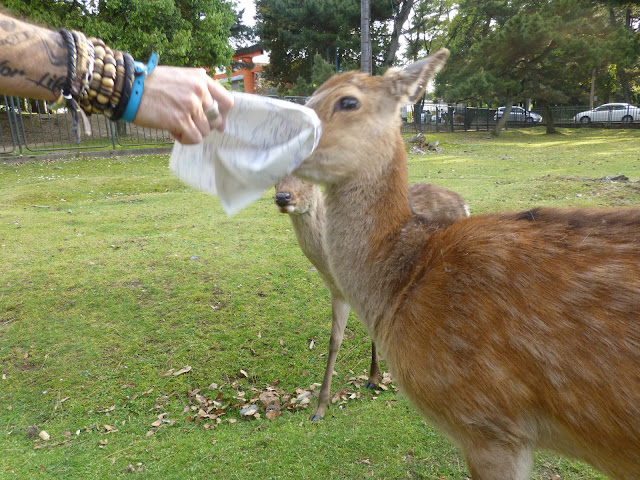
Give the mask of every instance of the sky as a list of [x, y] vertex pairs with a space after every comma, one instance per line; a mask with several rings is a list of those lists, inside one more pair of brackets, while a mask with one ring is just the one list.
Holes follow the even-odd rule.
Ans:
[[255, 8], [255, 4], [254, 0], [235, 0], [239, 8], [237, 9], [246, 9], [243, 18], [243, 22], [245, 25], [252, 26], [255, 24], [254, 17], [256, 12]]

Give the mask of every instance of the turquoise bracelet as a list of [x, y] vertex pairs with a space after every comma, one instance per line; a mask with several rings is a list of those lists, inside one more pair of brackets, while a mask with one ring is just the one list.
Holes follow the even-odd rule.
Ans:
[[146, 76], [152, 73], [157, 64], [158, 58], [158, 53], [152, 53], [146, 66], [141, 62], [135, 61], [134, 71], [135, 79], [132, 88], [130, 98], [124, 113], [121, 118], [122, 121], [128, 122], [132, 122], [136, 115], [139, 107], [144, 85], [144, 81]]

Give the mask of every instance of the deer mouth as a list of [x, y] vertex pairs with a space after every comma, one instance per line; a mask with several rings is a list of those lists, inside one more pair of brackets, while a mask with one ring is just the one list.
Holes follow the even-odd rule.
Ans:
[[285, 206], [278, 206], [278, 211], [279, 209], [280, 213], [286, 214], [290, 214], [295, 212], [295, 205], [289, 204]]

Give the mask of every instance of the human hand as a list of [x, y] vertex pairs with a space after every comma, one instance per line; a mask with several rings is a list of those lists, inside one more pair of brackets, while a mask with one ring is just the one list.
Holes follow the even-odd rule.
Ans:
[[[224, 130], [226, 118], [233, 105], [233, 98], [229, 92], [217, 82], [207, 75], [204, 69], [166, 66], [159, 65], [146, 78], [139, 108], [133, 123], [140, 126], [165, 130], [169, 131], [175, 139], [184, 144], [198, 144], [214, 128], [220, 131]], [[210, 122], [205, 113], [214, 105], [214, 99], [217, 103], [220, 114], [215, 120]]]

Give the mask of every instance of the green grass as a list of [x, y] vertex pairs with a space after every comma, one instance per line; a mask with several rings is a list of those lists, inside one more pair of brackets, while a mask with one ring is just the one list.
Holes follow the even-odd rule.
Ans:
[[[330, 406], [326, 420], [312, 424], [307, 420], [311, 409], [288, 409], [277, 419], [240, 419], [241, 391], [248, 400], [270, 385], [290, 396], [322, 379], [330, 331], [329, 295], [300, 252], [286, 216], [276, 213], [268, 191], [262, 199], [230, 219], [223, 213], [217, 200], [186, 187], [169, 174], [167, 155], [0, 165], [0, 478], [161, 478], [165, 479], [332, 478], [465, 478], [469, 475], [458, 451], [423, 421], [402, 396], [391, 389], [377, 393], [359, 389], [348, 380], [367, 371], [370, 346], [362, 326], [352, 317], [338, 361], [333, 388], [359, 397]], [[430, 135], [429, 141], [439, 140], [443, 153], [409, 157], [410, 180], [436, 183], [461, 192], [475, 213], [544, 205], [569, 206], [640, 205], [640, 130], [564, 130], [562, 135], [547, 136], [537, 129], [505, 131], [499, 139], [484, 133]], [[584, 465], [542, 453], [537, 455], [534, 478], [590, 479], [603, 478]], [[229, 404], [219, 423], [188, 421], [198, 403], [188, 394], [197, 388], [206, 398]], [[52, 435], [49, 442], [28, 437], [27, 430], [32, 424]], [[624, 173], [631, 181], [613, 183], [602, 178]], [[178, 376], [161, 374], [189, 365], [193, 370]], [[161, 413], [168, 422], [160, 428], [150, 426]], [[206, 389], [215, 381], [218, 390]]]

